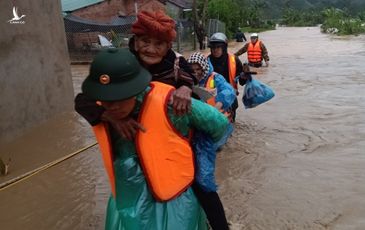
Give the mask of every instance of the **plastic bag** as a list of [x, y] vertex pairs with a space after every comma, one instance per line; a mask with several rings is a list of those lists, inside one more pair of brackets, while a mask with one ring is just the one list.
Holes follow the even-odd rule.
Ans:
[[243, 103], [246, 109], [256, 107], [256, 106], [268, 101], [272, 98], [273, 98], [275, 94], [273, 90], [268, 86], [261, 82], [255, 79], [250, 80], [252, 81], [247, 81], [247, 82], [244, 89], [244, 94], [242, 98]]

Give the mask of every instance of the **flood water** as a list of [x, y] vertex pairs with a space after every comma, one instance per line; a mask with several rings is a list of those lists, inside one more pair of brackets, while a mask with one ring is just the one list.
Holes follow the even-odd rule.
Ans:
[[[260, 37], [268, 49], [271, 60], [269, 68], [261, 68], [256, 78], [269, 85], [275, 90], [276, 96], [270, 101], [253, 109], [244, 110], [241, 101], [234, 134], [218, 156], [217, 163], [217, 177], [220, 195], [233, 230], [248, 229], [263, 230], [300, 229], [336, 229], [340, 230], [357, 229], [365, 229], [365, 63], [365, 36], [356, 36], [340, 37], [322, 34], [316, 26], [309, 28], [278, 28], [277, 30], [261, 33]], [[105, 205], [110, 192], [97, 147], [93, 147], [76, 156], [9, 188], [0, 191], [0, 229], [63, 229], [103, 229]], [[73, 66], [75, 92], [79, 90], [80, 83], [87, 74], [88, 69], [84, 66]], [[234, 52], [244, 44], [231, 43], [228, 49]], [[79, 136], [91, 136], [80, 132]], [[246, 60], [245, 53], [240, 59]]]

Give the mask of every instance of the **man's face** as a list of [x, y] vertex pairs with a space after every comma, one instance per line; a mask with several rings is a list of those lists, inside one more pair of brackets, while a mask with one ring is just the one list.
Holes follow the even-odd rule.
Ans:
[[250, 38], [252, 43], [256, 43], [258, 39], [257, 37], [252, 37]]
[[222, 56], [223, 54], [223, 45], [215, 45], [211, 47], [211, 55], [216, 58], [218, 58]]
[[126, 117], [132, 112], [136, 102], [135, 96], [131, 98], [120, 101], [116, 101], [110, 102], [105, 101], [101, 102], [101, 105], [107, 110], [109, 115], [113, 117], [111, 118], [118, 119], [122, 119]]
[[201, 66], [199, 66], [201, 65], [197, 63], [193, 63], [192, 62], [191, 67], [193, 71], [194, 76], [199, 80], [203, 78], [204, 76], [204, 72]]
[[150, 37], [147, 35], [143, 35], [135, 38], [135, 49], [138, 54], [139, 57], [145, 66], [149, 66], [151, 65], [160, 63], [165, 55], [166, 55], [172, 44], [169, 42], [164, 41], [154, 38]]

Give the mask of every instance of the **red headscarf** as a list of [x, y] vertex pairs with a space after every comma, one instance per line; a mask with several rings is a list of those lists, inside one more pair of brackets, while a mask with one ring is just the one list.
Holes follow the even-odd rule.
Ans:
[[169, 42], [173, 41], [176, 37], [175, 25], [175, 21], [163, 12], [161, 11], [151, 12], [145, 11], [141, 11], [137, 16], [137, 20], [132, 26], [132, 33], [138, 36], [141, 35], [148, 35], [157, 39]]

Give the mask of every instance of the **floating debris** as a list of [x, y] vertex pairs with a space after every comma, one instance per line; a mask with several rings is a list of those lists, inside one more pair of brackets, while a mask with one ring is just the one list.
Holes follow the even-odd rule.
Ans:
[[0, 157], [0, 175], [4, 175], [4, 176], [8, 174], [9, 172], [9, 165], [11, 161], [11, 159], [10, 157], [7, 163], [5, 163]]

